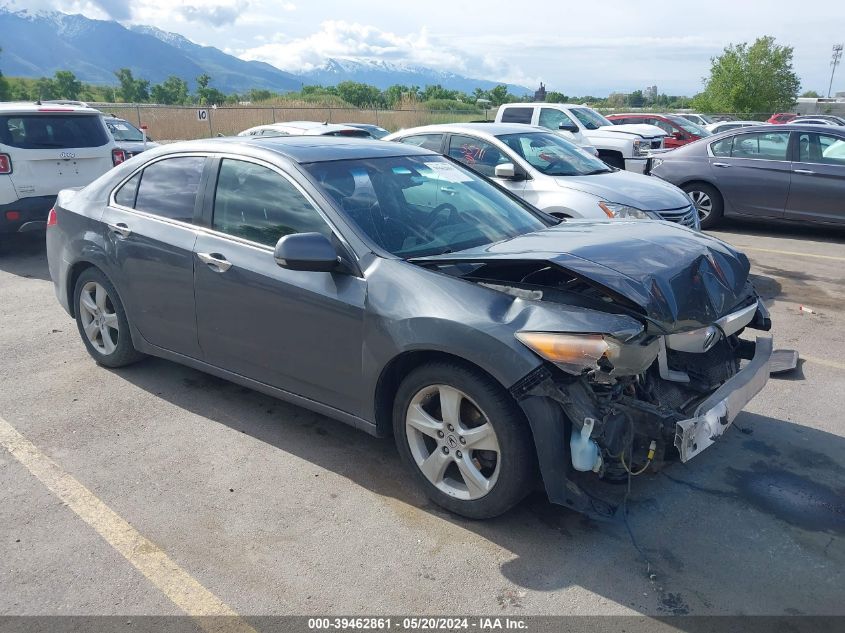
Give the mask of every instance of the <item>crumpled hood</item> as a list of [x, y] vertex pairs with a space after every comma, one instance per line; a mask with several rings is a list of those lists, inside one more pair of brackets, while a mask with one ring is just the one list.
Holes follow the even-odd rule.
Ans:
[[605, 221], [575, 220], [493, 244], [463, 251], [414, 260], [418, 262], [515, 262], [546, 261], [629, 300], [641, 307], [645, 314], [668, 331], [680, 331], [706, 326], [728, 313], [749, 295], [748, 279], [749, 261], [745, 255], [719, 240], [670, 223], [649, 221]]
[[562, 187], [598, 196], [607, 201], [628, 205], [646, 211], [660, 211], [688, 207], [692, 204], [684, 192], [674, 185], [660, 179], [623, 170], [612, 172], [581, 176], [560, 176], [553, 179]]
[[638, 136], [643, 138], [665, 137], [667, 132], [656, 126], [648, 124], [619, 124], [621, 125], [602, 126], [595, 130], [590, 131], [591, 136], [598, 132], [603, 134], [618, 135], [620, 134]]

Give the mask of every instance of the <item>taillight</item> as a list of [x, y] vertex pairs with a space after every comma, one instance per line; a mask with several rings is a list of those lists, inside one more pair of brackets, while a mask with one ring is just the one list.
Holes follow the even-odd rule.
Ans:
[[12, 166], [11, 157], [7, 154], [0, 154], [0, 174], [12, 174]]
[[47, 221], [47, 225], [48, 227], [57, 225], [57, 214], [55, 208], [51, 208], [48, 214]]
[[113, 149], [112, 152], [113, 165], [116, 166], [120, 164], [126, 160], [126, 155], [124, 150], [118, 149]]

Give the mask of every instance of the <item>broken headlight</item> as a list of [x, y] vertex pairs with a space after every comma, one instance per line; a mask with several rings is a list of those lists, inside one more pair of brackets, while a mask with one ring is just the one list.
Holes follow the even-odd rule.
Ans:
[[639, 342], [624, 343], [608, 335], [555, 333], [549, 332], [523, 332], [516, 332], [516, 338], [530, 349], [546, 360], [552, 362], [565, 372], [577, 375], [589, 370], [600, 370], [612, 375], [632, 375], [644, 372], [656, 358], [658, 351], [658, 340], [654, 339], [646, 344]]
[[650, 219], [650, 216], [644, 211], [627, 205], [616, 203], [601, 201], [598, 204], [604, 213], [610, 218], [625, 219]]

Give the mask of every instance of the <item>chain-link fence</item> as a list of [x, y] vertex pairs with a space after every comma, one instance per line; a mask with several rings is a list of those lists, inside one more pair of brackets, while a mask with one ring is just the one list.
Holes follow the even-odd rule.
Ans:
[[392, 131], [422, 125], [483, 119], [496, 111], [483, 112], [433, 111], [424, 109], [402, 110], [390, 110], [326, 107], [242, 106], [209, 108], [198, 106], [168, 106], [117, 104], [90, 104], [103, 112], [114, 114], [139, 126], [146, 125], [149, 136], [156, 140], [187, 140], [222, 135], [232, 135], [254, 126], [295, 120], [324, 121], [331, 123], [364, 123], [378, 125]]

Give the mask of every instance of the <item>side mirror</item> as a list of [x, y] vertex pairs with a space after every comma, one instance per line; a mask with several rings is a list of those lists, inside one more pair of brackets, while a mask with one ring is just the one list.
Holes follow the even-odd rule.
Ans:
[[524, 170], [511, 163], [503, 163], [496, 166], [494, 172], [496, 178], [511, 180], [525, 180], [527, 175]]
[[319, 233], [313, 232], [286, 235], [279, 239], [274, 250], [274, 259], [280, 267], [291, 270], [317, 272], [331, 272], [338, 268], [340, 260], [336, 248], [327, 237]]
[[562, 123], [559, 127], [560, 130], [575, 134], [579, 132], [579, 128], [575, 124], [569, 123]]

